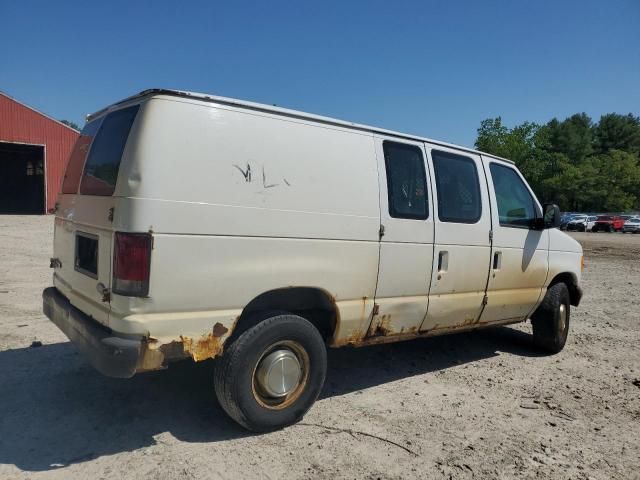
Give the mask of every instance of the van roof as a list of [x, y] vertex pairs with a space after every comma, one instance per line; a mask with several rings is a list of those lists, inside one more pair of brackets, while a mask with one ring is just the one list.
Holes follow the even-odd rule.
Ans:
[[237, 107], [258, 111], [272, 113], [292, 118], [301, 119], [363, 131], [382, 134], [412, 140], [430, 143], [463, 151], [479, 154], [511, 163], [515, 163], [508, 159], [470, 148], [419, 136], [346, 121], [285, 108], [253, 102], [195, 92], [156, 88], [144, 90], [137, 94], [126, 98], [94, 113], [87, 116], [88, 121], [118, 105], [147, 97], [162, 95], [174, 96]]

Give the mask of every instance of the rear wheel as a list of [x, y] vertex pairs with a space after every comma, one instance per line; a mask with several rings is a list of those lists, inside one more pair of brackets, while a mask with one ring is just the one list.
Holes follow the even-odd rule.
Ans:
[[253, 431], [270, 431], [292, 424], [300, 420], [316, 400], [323, 386], [326, 373], [326, 348], [323, 339], [318, 331], [309, 321], [296, 315], [277, 313], [242, 333], [226, 350], [215, 369], [214, 386], [220, 404], [229, 416], [244, 427]]
[[565, 283], [556, 283], [549, 288], [541, 304], [532, 316], [533, 338], [535, 345], [551, 353], [559, 353], [565, 346], [568, 334], [570, 317], [570, 300], [569, 291]]

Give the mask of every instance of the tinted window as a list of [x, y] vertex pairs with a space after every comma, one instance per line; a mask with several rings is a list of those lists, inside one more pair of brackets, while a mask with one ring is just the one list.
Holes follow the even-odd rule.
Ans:
[[80, 189], [80, 194], [97, 195], [112, 195], [115, 187], [122, 154], [132, 125], [140, 106], [136, 105], [110, 113], [104, 119], [92, 143], [86, 163]]
[[71, 154], [68, 161], [63, 182], [62, 193], [69, 194], [73, 194], [77, 193], [86, 157], [92, 142], [102, 122], [102, 118], [88, 123], [83, 128]]
[[480, 219], [482, 209], [479, 182], [476, 166], [473, 160], [467, 157], [440, 151], [434, 150], [432, 154], [438, 199], [438, 218], [444, 222], [467, 223], [475, 223]]
[[[505, 226], [525, 227], [529, 228], [532, 224], [536, 217], [536, 213], [535, 202], [527, 187], [515, 170], [500, 164], [490, 163], [490, 170], [497, 202], [500, 225]], [[576, 216], [573, 220], [578, 220], [585, 217]]]
[[387, 179], [389, 211], [390, 215], [395, 218], [426, 219], [428, 215], [428, 209], [426, 179], [424, 164], [424, 160], [421, 149], [416, 146], [384, 141], [383, 146]]

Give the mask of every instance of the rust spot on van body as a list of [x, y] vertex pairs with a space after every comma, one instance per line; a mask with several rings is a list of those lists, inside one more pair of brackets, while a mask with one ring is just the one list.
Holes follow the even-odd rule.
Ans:
[[188, 337], [181, 337], [184, 352], [190, 354], [193, 360], [197, 362], [200, 361], [215, 357], [221, 354], [223, 349], [222, 343], [219, 336], [217, 336], [212, 332], [211, 334], [205, 335], [196, 340]]
[[203, 335], [199, 338], [193, 338], [181, 335], [179, 338], [161, 343], [157, 339], [149, 338], [144, 346], [144, 350], [137, 368], [137, 372], [157, 370], [166, 368], [168, 364], [174, 361], [183, 359], [190, 358], [197, 362], [216, 357], [222, 355], [224, 343], [228, 337], [229, 332], [232, 332], [239, 318], [235, 318], [229, 329], [219, 322], [216, 323], [209, 334]]
[[[360, 316], [357, 328], [351, 331], [351, 333], [344, 337], [333, 338], [329, 345], [332, 347], [352, 346], [361, 342], [365, 336], [368, 327], [367, 323], [371, 317], [367, 313], [367, 304], [368, 296], [363, 296], [361, 300], [361, 307]], [[329, 294], [331, 302], [336, 312], [336, 321], [335, 325], [340, 325], [340, 312], [336, 304], [336, 298], [333, 294]]]
[[220, 323], [219, 322], [214, 325], [213, 330], [213, 336], [217, 337], [221, 337], [229, 331], [229, 329], [225, 327]]
[[479, 320], [479, 315], [478, 317], [472, 316], [473, 317], [468, 317], [464, 319], [463, 323], [461, 324], [462, 326], [471, 325], [478, 322]]
[[356, 330], [349, 335], [345, 337], [337, 339], [331, 344], [332, 347], [355, 346], [362, 342], [363, 338], [362, 331]]
[[369, 336], [387, 336], [393, 333], [391, 322], [391, 315], [385, 314], [380, 317], [379, 321], [375, 325], [372, 321], [371, 327], [369, 332]]

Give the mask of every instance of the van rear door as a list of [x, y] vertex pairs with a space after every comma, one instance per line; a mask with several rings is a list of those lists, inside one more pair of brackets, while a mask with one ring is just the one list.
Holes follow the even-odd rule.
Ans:
[[113, 231], [112, 223], [115, 204], [117, 199], [113, 196], [120, 166], [130, 131], [140, 105], [135, 105], [114, 111], [90, 122], [84, 127], [68, 162], [55, 221], [54, 244], [54, 265], [56, 269], [53, 283], [75, 306], [101, 323], [107, 325], [110, 307]]

